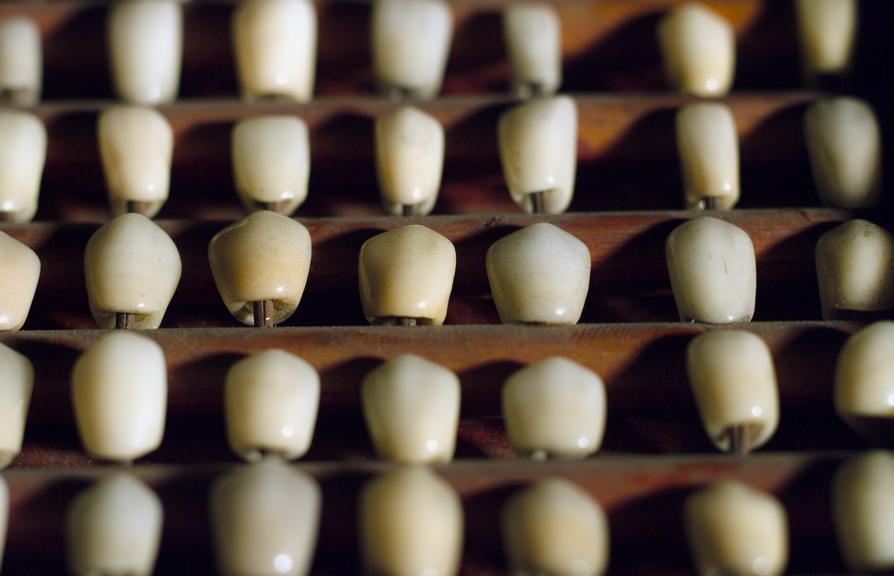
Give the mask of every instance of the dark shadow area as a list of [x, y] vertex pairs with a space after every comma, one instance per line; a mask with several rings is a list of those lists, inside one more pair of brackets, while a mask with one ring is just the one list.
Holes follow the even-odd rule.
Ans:
[[47, 124], [47, 154], [36, 221], [52, 220], [61, 221], [104, 220], [110, 216], [105, 183], [99, 151], [96, 127], [98, 114], [90, 111], [60, 114]]
[[623, 210], [638, 210], [679, 209], [683, 207], [683, 190], [677, 154], [675, 121], [676, 109], [673, 102], [668, 102], [669, 108], [654, 111], [643, 116], [631, 125], [606, 153], [597, 155], [588, 154], [586, 150], [578, 150], [579, 159], [575, 195], [569, 210], [573, 212]]
[[73, 11], [62, 23], [43, 39], [44, 84], [42, 100], [58, 100], [107, 99], [112, 97], [112, 87], [107, 52], [106, 29], [106, 7], [101, 5], [92, 5]]
[[374, 119], [361, 113], [344, 113], [328, 119], [314, 129], [311, 135], [311, 170], [308, 199], [299, 209], [300, 216], [354, 216], [364, 214], [382, 214], [376, 175], [374, 149]]
[[360, 472], [342, 472], [319, 478], [323, 494], [322, 511], [317, 550], [310, 573], [345, 574], [361, 574], [360, 563], [359, 538], [358, 526], [360, 493], [364, 484], [372, 478], [372, 474]]
[[62, 478], [51, 482], [41, 489], [28, 495], [26, 500], [17, 504], [15, 509], [25, 511], [10, 519], [9, 529], [7, 533], [3, 563], [4, 574], [66, 574], [66, 543], [65, 524], [68, 505], [79, 492], [89, 486], [89, 482], [72, 478]]
[[792, 0], [772, 0], [761, 3], [757, 17], [737, 40], [735, 90], [771, 90], [796, 89], [800, 87], [801, 81], [797, 24], [795, 17], [795, 8]]
[[183, 13], [183, 57], [179, 98], [201, 98], [218, 97], [239, 98], [240, 91], [236, 75], [231, 23], [234, 6], [228, 3], [199, 3], [191, 5], [186, 3]]
[[670, 286], [670, 280], [667, 273], [664, 249], [654, 250], [659, 246], [663, 247], [668, 234], [684, 220], [669, 220], [656, 225], [637, 235], [591, 269], [590, 286], [581, 322], [678, 321], [678, 317]]
[[661, 91], [666, 87], [656, 32], [657, 25], [663, 13], [656, 6], [656, 13], [630, 19], [580, 54], [566, 61], [564, 65], [562, 91], [573, 92], [618, 91]]
[[505, 186], [500, 162], [497, 130], [499, 115], [510, 107], [508, 103], [481, 108], [445, 127], [445, 158], [441, 193], [434, 212], [441, 214], [474, 213], [512, 213], [521, 211], [511, 199]]
[[231, 136], [233, 121], [203, 123], [179, 135], [175, 147], [171, 176], [170, 197], [159, 213], [158, 218], [188, 218], [208, 220], [227, 219], [244, 211], [236, 193], [231, 160]]
[[371, 5], [365, 2], [323, 2], [317, 4], [318, 16], [318, 52], [316, 94], [329, 96], [362, 94], [371, 95], [375, 92], [370, 49], [370, 23]]
[[206, 469], [201, 471], [193, 470], [188, 474], [179, 474], [159, 483], [154, 487], [163, 504], [165, 516], [162, 538], [155, 572], [159, 574], [200, 574], [211, 573], [215, 564], [211, 526], [209, 501], [211, 485], [224, 472], [223, 468], [219, 473]]
[[609, 511], [608, 517], [610, 530], [611, 552], [609, 574], [649, 575], [654, 574], [694, 574], [689, 556], [683, 521], [684, 500], [692, 493], [692, 488], [670, 488], [658, 491], [616, 507]]
[[455, 25], [443, 88], [444, 94], [500, 93], [508, 91], [509, 68], [505, 51], [503, 37], [502, 16], [500, 12], [481, 11], [472, 14]]
[[789, 562], [785, 572], [789, 574], [843, 574], [847, 572], [842, 563], [835, 535], [832, 516], [831, 483], [834, 472], [840, 462], [829, 460], [824, 460], [808, 464], [792, 478], [778, 495], [786, 510], [789, 526], [790, 539]]
[[741, 198], [737, 207], [744, 208], [766, 208], [815, 207], [820, 204], [813, 182], [807, 152], [803, 124], [803, 118], [807, 104], [797, 104], [769, 115], [745, 137], [740, 138], [740, 166]]
[[768, 249], [758, 261], [757, 272], [757, 287], [754, 321], [799, 320], [822, 320], [821, 315], [814, 260], [813, 256], [816, 243], [821, 235], [835, 226], [834, 222], [818, 224], [806, 231], [787, 237]]
[[499, 487], [478, 492], [464, 499], [463, 506], [465, 525], [463, 556], [463, 565], [467, 567], [473, 566], [481, 569], [483, 573], [491, 574], [504, 573], [507, 565], [502, 538], [502, 507], [511, 496], [526, 486], [520, 483], [508, 483]]

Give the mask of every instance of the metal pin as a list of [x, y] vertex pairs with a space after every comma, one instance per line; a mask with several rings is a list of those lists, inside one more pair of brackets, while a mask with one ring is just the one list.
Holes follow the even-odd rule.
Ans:
[[546, 197], [547, 191], [539, 191], [539, 192], [530, 193], [532, 209], [532, 213], [537, 214], [541, 214], [546, 212]]
[[115, 314], [115, 328], [118, 329], [131, 330], [136, 328], [136, 314], [120, 312]]
[[136, 213], [144, 215], [150, 210], [151, 204], [150, 202], [128, 200], [126, 203], [126, 213]]
[[741, 455], [745, 455], [749, 453], [751, 449], [748, 434], [747, 425], [737, 425], [727, 428], [724, 433], [728, 439], [728, 448], [727, 452], [731, 454]]
[[398, 86], [385, 85], [381, 87], [381, 91], [392, 101], [401, 101], [413, 98], [414, 96], [414, 91], [409, 88]]
[[272, 301], [266, 300], [252, 302], [253, 310], [254, 327], [271, 327], [275, 325], [272, 318], [273, 306]]
[[261, 205], [263, 209], [285, 215], [287, 208], [288, 204], [288, 200], [281, 200], [279, 201], [262, 203]]
[[0, 88], [0, 103], [15, 106], [27, 106], [34, 100], [32, 92], [29, 88], [15, 87], [17, 88]]
[[701, 202], [701, 208], [704, 210], [718, 210], [718, 197], [704, 197]]
[[408, 317], [401, 317], [387, 316], [374, 319], [373, 324], [381, 326], [402, 326], [407, 327], [425, 325], [425, 320], [423, 319]]
[[543, 462], [548, 460], [549, 458], [547, 451], [543, 450], [535, 450], [530, 453], [530, 459], [533, 461]]
[[403, 216], [417, 216], [421, 214], [421, 208], [420, 204], [403, 204], [402, 207], [402, 212]]

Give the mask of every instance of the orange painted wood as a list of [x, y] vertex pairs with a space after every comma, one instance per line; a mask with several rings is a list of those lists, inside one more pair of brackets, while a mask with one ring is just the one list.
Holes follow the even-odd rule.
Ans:
[[[575, 213], [551, 217], [520, 215], [494, 216], [452, 216], [409, 219], [392, 217], [304, 219], [313, 239], [313, 255], [307, 289], [297, 312], [285, 325], [366, 325], [359, 303], [357, 264], [360, 245], [375, 234], [409, 223], [422, 223], [450, 239], [457, 248], [457, 271], [447, 320], [449, 324], [498, 323], [485, 273], [485, 253], [493, 242], [520, 227], [546, 219], [579, 238], [590, 248], [592, 262], [591, 285], [582, 322], [607, 322], [677, 321], [663, 250], [666, 237], [674, 227], [699, 213], [683, 212]], [[718, 215], [742, 227], [752, 237], [757, 255], [758, 291], [755, 320], [820, 320], [813, 254], [816, 241], [822, 233], [848, 218], [849, 213], [826, 209], [785, 210], [738, 210]], [[43, 262], [41, 281], [26, 328], [87, 328], [95, 326], [89, 312], [83, 277], [83, 249], [98, 225], [37, 223], [24, 225], [2, 225], [0, 229], [35, 249]], [[160, 221], [160, 225], [175, 239], [183, 262], [183, 277], [163, 325], [167, 327], [238, 326], [222, 305], [207, 264], [207, 247], [212, 236], [227, 224], [223, 222]]]
[[[636, 574], [683, 574], [692, 572], [682, 525], [683, 502], [695, 489], [723, 479], [734, 479], [777, 495], [786, 507], [792, 536], [788, 573], [810, 574], [842, 571], [830, 509], [830, 481], [841, 456], [775, 455], [741, 459], [718, 457], [651, 458], [604, 458], [580, 463], [458, 462], [437, 470], [462, 496], [465, 518], [464, 574], [505, 574], [499, 523], [501, 507], [508, 497], [525, 485], [547, 477], [564, 477], [582, 487], [601, 503], [608, 515], [611, 531], [611, 573]], [[11, 515], [5, 569], [28, 568], [31, 573], [61, 572], [64, 553], [64, 517], [68, 502], [94, 479], [114, 472], [114, 468], [59, 471], [11, 470], [3, 473], [10, 486]], [[132, 470], [158, 493], [165, 508], [165, 524], [158, 569], [162, 573], [210, 573], [213, 560], [207, 506], [208, 490], [213, 480], [231, 467], [138, 467]], [[299, 468], [319, 481], [323, 491], [322, 521], [313, 570], [314, 574], [358, 573], [357, 530], [357, 494], [365, 481], [390, 467], [370, 464], [301, 464]]]

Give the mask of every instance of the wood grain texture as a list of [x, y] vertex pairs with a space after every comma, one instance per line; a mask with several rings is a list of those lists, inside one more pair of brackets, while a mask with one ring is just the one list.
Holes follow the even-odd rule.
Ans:
[[[300, 219], [310, 230], [314, 249], [306, 292], [296, 314], [284, 325], [366, 325], [360, 306], [357, 275], [358, 254], [362, 243], [377, 233], [410, 223], [421, 223], [446, 236], [457, 247], [457, 269], [447, 322], [452, 324], [499, 323], [485, 274], [485, 256], [490, 244], [520, 227], [539, 221], [549, 221], [581, 239], [590, 249], [592, 265], [590, 288], [582, 322], [674, 321], [678, 319], [666, 270], [664, 242], [675, 226], [700, 213], [682, 211], [572, 214], [550, 217], [522, 215], [490, 216], [454, 216], [419, 218], [372, 217], [368, 218]], [[813, 253], [818, 236], [849, 217], [849, 213], [826, 209], [787, 210], [738, 210], [717, 215], [743, 228], [752, 238], [757, 255], [758, 286], [756, 320], [820, 320]], [[83, 275], [83, 249], [98, 225], [38, 223], [23, 225], [0, 225], [0, 229], [35, 249], [43, 264], [41, 280], [26, 328], [86, 328], [96, 326], [89, 313]], [[182, 280], [163, 324], [168, 327], [238, 326], [222, 305], [208, 266], [207, 247], [212, 236], [227, 225], [223, 222], [161, 221], [160, 225], [172, 236], [180, 251], [183, 267]]]
[[[224, 376], [230, 365], [245, 355], [275, 347], [297, 354], [312, 364], [322, 376], [320, 416], [309, 460], [374, 460], [360, 410], [360, 386], [365, 375], [383, 361], [405, 353], [417, 354], [456, 371], [462, 383], [462, 404], [457, 457], [474, 458], [515, 458], [507, 442], [501, 418], [500, 391], [507, 377], [525, 365], [551, 356], [564, 355], [596, 371], [606, 381], [608, 417], [603, 453], [714, 453], [698, 418], [685, 370], [685, 349], [692, 337], [711, 327], [685, 324], [641, 324], [535, 328], [508, 326], [402, 328], [398, 327], [162, 330], [143, 332], [163, 346], [168, 364], [169, 387], [167, 432], [161, 450], [145, 460], [156, 463], [206, 463], [236, 460], [226, 444], [222, 405]], [[779, 429], [765, 451], [854, 449], [869, 446], [836, 417], [832, 404], [834, 366], [839, 349], [856, 324], [810, 322], [806, 323], [754, 323], [738, 326], [762, 336], [774, 355], [780, 391], [781, 416]], [[0, 341], [26, 354], [35, 364], [36, 380], [24, 450], [15, 465], [33, 467], [71, 467], [91, 464], [82, 452], [72, 420], [69, 390], [70, 371], [77, 356], [104, 332], [80, 331], [25, 332], [1, 336]]]
[[[547, 477], [564, 477], [582, 487], [601, 503], [608, 515], [611, 529], [611, 574], [692, 574], [682, 524], [683, 503], [692, 490], [719, 480], [732, 478], [777, 495], [786, 507], [792, 535], [790, 561], [786, 573], [807, 574], [842, 572], [832, 524], [829, 488], [831, 476], [841, 459], [841, 455], [810, 456], [796, 454], [739, 459], [720, 457], [643, 458], [603, 458], [582, 463], [534, 463], [458, 462], [436, 470], [458, 491], [463, 501], [466, 527], [463, 574], [505, 574], [499, 523], [500, 508], [509, 496], [523, 486]], [[59, 471], [10, 470], [3, 474], [10, 486], [11, 520], [4, 568], [38, 574], [62, 572], [64, 544], [63, 519], [68, 502], [95, 479], [116, 471], [112, 468]], [[132, 470], [160, 495], [165, 509], [165, 525], [158, 567], [159, 573], [210, 573], [213, 564], [207, 505], [209, 487], [215, 478], [231, 467], [137, 467]], [[366, 480], [391, 468], [377, 464], [302, 464], [297, 468], [319, 480], [323, 491], [322, 521], [313, 570], [314, 574], [359, 573], [356, 524], [358, 491]]]

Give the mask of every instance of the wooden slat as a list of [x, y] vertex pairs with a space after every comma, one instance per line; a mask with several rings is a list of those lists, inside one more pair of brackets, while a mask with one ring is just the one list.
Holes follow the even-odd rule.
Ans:
[[[371, 98], [336, 98], [300, 105], [269, 103], [247, 106], [231, 100], [175, 104], [160, 109], [173, 126], [175, 142], [170, 199], [160, 214], [160, 218], [233, 219], [245, 214], [235, 194], [230, 157], [230, 133], [236, 120], [266, 114], [293, 114], [304, 118], [310, 129], [312, 164], [308, 199], [298, 212], [305, 216], [352, 216], [381, 214], [375, 170], [373, 131], [374, 118], [394, 109], [395, 104]], [[608, 95], [577, 97], [579, 109], [577, 191], [570, 211], [672, 209], [682, 207], [682, 182], [677, 158], [674, 113], [688, 99], [672, 95]], [[740, 133], [741, 151], [742, 207], [814, 206], [818, 204], [806, 156], [802, 124], [804, 107], [819, 96], [814, 92], [740, 94], [727, 99]], [[446, 132], [444, 177], [436, 213], [519, 213], [505, 190], [496, 137], [498, 115], [514, 102], [503, 96], [449, 98], [417, 105], [443, 122]], [[35, 110], [48, 126], [49, 148], [37, 220], [102, 221], [109, 217], [95, 133], [96, 116], [109, 102], [45, 104]]]
[[[814, 457], [794, 454], [736, 459], [713, 457], [657, 458], [603, 458], [581, 463], [480, 463], [458, 462], [437, 470], [463, 498], [466, 531], [464, 574], [505, 574], [501, 547], [499, 518], [501, 506], [511, 494], [524, 485], [548, 477], [564, 477], [578, 484], [600, 502], [607, 512], [611, 528], [611, 574], [682, 574], [691, 572], [682, 524], [683, 501], [695, 489], [718, 480], [734, 478], [759, 489], [775, 493], [787, 508], [791, 537], [790, 562], [786, 573], [799, 574], [833, 573], [843, 570], [834, 537], [829, 482], [841, 456]], [[112, 469], [56, 471], [10, 470], [3, 474], [10, 486], [11, 519], [4, 568], [13, 570], [28, 568], [28, 573], [61, 573], [64, 554], [64, 517], [67, 503], [93, 479], [112, 473]], [[215, 477], [226, 472], [226, 467], [136, 467], [134, 472], [160, 494], [165, 510], [165, 525], [158, 569], [160, 573], [211, 573], [212, 557], [207, 504], [209, 486]], [[390, 467], [370, 464], [348, 465], [301, 464], [299, 469], [319, 479], [323, 492], [322, 518], [313, 574], [358, 573], [356, 520], [358, 490], [368, 478]]]
[[[150, 463], [235, 461], [225, 442], [221, 388], [229, 365], [245, 355], [272, 347], [285, 349], [306, 359], [320, 372], [322, 381], [320, 418], [309, 459], [374, 459], [360, 410], [360, 385], [365, 375], [382, 361], [407, 353], [420, 355], [454, 370], [462, 381], [462, 406], [458, 453], [460, 457], [513, 458], [500, 418], [500, 389], [511, 373], [532, 361], [558, 355], [569, 357], [596, 371], [605, 379], [609, 417], [603, 451], [609, 453], [715, 452], [702, 430], [685, 372], [685, 349], [690, 339], [708, 327], [682, 324], [646, 324], [638, 325], [588, 325], [560, 328], [492, 327], [388, 328], [324, 328], [159, 330], [145, 333], [164, 347], [169, 371], [168, 427], [161, 451], [148, 457]], [[844, 323], [752, 323], [741, 327], [761, 335], [775, 356], [782, 414], [779, 428], [767, 451], [849, 449], [868, 445], [838, 419], [832, 407], [833, 373], [838, 350], [855, 325]], [[24, 451], [15, 464], [34, 467], [87, 465], [70, 415], [69, 378], [74, 361], [103, 331], [31, 332], [3, 335], [0, 340], [30, 357], [36, 366], [36, 381]]]
[[[287, 325], [364, 325], [357, 287], [357, 259], [362, 242], [379, 232], [413, 222], [422, 223], [450, 239], [457, 248], [457, 270], [447, 323], [458, 324], [499, 322], [489, 292], [484, 263], [487, 249], [493, 242], [521, 226], [545, 219], [524, 215], [490, 216], [454, 216], [413, 219], [382, 217], [346, 219], [304, 219], [313, 240], [312, 265], [304, 299]], [[591, 286], [582, 322], [674, 321], [678, 320], [667, 276], [664, 249], [666, 235], [695, 212], [636, 212], [632, 213], [574, 214], [544, 218], [581, 239], [590, 249], [592, 263]], [[812, 320], [820, 318], [813, 258], [815, 243], [821, 234], [850, 216], [846, 212], [824, 209], [764, 211], [739, 210], [718, 215], [747, 230], [755, 245], [758, 270], [758, 296], [755, 320]], [[89, 313], [83, 277], [83, 249], [98, 225], [37, 223], [25, 225], [3, 225], [0, 229], [35, 249], [43, 262], [41, 282], [26, 328], [83, 328], [95, 326]], [[221, 303], [207, 263], [207, 247], [212, 236], [227, 224], [220, 222], [161, 221], [160, 225], [171, 235], [178, 246], [183, 263], [183, 277], [163, 326], [172, 327], [237, 326]]]

